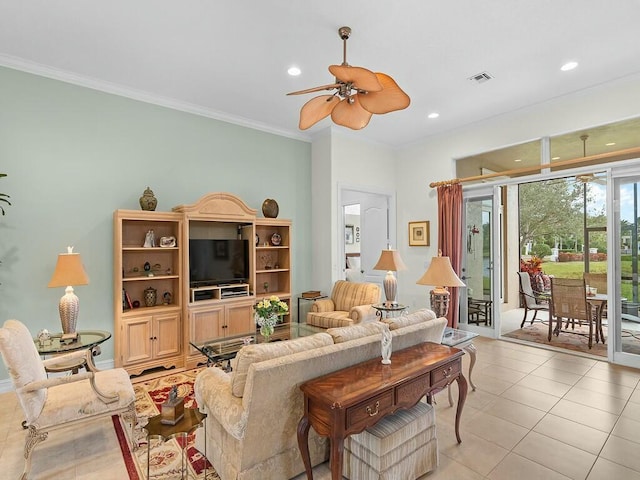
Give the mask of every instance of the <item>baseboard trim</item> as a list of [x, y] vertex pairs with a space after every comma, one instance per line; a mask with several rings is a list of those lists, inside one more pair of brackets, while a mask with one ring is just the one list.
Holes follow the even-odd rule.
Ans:
[[[14, 391], [13, 383], [10, 378], [0, 379], [0, 394]], [[114, 360], [112, 359], [107, 360], [95, 362], [96, 367], [100, 370], [106, 370], [114, 368]], [[58, 376], [63, 376], [67, 373], [58, 373], [56, 374], [50, 374], [51, 377]]]

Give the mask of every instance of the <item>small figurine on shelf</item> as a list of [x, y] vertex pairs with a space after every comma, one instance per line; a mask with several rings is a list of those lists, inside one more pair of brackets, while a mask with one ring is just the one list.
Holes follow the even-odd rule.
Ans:
[[264, 282], [263, 286], [264, 288], [264, 292], [268, 292], [269, 290], [269, 284], [268, 282]]
[[143, 246], [143, 247], [148, 248], [155, 247], [155, 235], [153, 230], [148, 230], [145, 236], [145, 240]]
[[163, 303], [164, 305], [168, 305], [171, 304], [172, 298], [172, 297], [171, 293], [167, 291], [168, 292], [164, 292], [163, 297]]

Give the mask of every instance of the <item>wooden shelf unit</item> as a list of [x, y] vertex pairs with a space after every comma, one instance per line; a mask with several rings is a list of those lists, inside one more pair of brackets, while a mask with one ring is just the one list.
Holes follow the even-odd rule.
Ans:
[[[148, 369], [158, 367], [182, 367], [184, 362], [181, 334], [182, 328], [182, 280], [183, 270], [180, 240], [182, 235], [183, 221], [180, 215], [168, 212], [117, 210], [114, 214], [114, 317], [115, 366], [124, 368], [131, 374], [139, 374]], [[155, 233], [155, 244], [159, 245], [161, 237], [175, 237], [178, 243], [173, 247], [144, 247], [146, 234], [151, 230]], [[157, 292], [156, 305], [146, 306], [144, 290], [153, 287]], [[131, 308], [135, 303], [140, 305], [136, 308]], [[165, 302], [165, 292], [169, 301]]]

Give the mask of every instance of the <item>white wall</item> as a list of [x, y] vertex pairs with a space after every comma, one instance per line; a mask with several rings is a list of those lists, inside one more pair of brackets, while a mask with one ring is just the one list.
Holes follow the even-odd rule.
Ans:
[[394, 151], [390, 147], [361, 140], [356, 132], [346, 132], [336, 127], [332, 127], [312, 142], [312, 204], [313, 220], [312, 235], [314, 244], [313, 275], [314, 289], [319, 289], [328, 294], [336, 280], [341, 278], [343, 265], [339, 247], [345, 235], [340, 228], [341, 210], [338, 205], [338, 187], [379, 191], [385, 193], [394, 193], [396, 183], [396, 171]]
[[[399, 275], [399, 288], [403, 293], [402, 301], [414, 307], [428, 306], [427, 289], [414, 283], [424, 271], [428, 260], [437, 253], [437, 199], [435, 190], [427, 186], [430, 182], [455, 178], [454, 159], [546, 136], [551, 136], [634, 117], [640, 115], [640, 75], [634, 75], [577, 93], [525, 108], [430, 138], [397, 152], [398, 229], [401, 254], [409, 269]], [[407, 222], [414, 220], [431, 220], [431, 247], [408, 247], [406, 227]]]

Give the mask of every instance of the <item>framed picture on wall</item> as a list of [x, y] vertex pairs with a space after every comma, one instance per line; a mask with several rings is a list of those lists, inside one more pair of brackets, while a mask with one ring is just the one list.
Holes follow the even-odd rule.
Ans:
[[354, 226], [352, 225], [345, 225], [345, 243], [348, 244], [353, 244], [354, 242]]
[[430, 242], [429, 221], [418, 221], [414, 222], [409, 222], [409, 246], [429, 246]]

